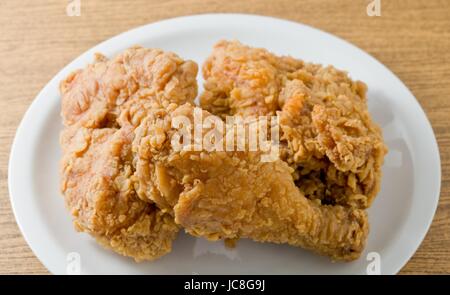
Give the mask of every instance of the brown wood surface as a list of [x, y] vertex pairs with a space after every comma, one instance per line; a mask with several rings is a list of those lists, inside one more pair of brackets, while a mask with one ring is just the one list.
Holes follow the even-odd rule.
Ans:
[[7, 169], [10, 147], [17, 127], [24, 113], [41, 88], [64, 66], [87, 49], [117, 34], [141, 25], [176, 16], [213, 12], [235, 12], [268, 15], [298, 21], [332, 33], [349, 41], [373, 55], [397, 74], [416, 96], [431, 122], [439, 144], [442, 164], [442, 185], [439, 205], [432, 226], [420, 248], [400, 273], [409, 274], [450, 273], [450, 48], [450, 0], [382, 0], [381, 17], [369, 17], [366, 13], [367, 0], [282, 0], [278, 1], [190, 0], [149, 1], [115, 0], [103, 1], [81, 0], [81, 17], [70, 17], [66, 15], [66, 6], [70, 0], [0, 0], [0, 7], [0, 273], [17, 274], [44, 274], [49, 273], [31, 251], [22, 236], [15, 221], [10, 205], [7, 181]]

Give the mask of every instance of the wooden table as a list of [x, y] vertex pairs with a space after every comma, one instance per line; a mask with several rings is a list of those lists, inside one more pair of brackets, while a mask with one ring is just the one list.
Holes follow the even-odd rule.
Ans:
[[65, 65], [86, 50], [100, 42], [134, 27], [175, 16], [213, 12], [236, 12], [268, 15], [298, 21], [332, 33], [349, 41], [373, 55], [397, 74], [415, 95], [426, 112], [433, 126], [440, 147], [442, 166], [442, 184], [440, 202], [432, 226], [420, 248], [400, 273], [407, 274], [450, 273], [450, 71], [450, 0], [408, 0], [382, 1], [380, 17], [369, 17], [365, 10], [370, 0], [278, 0], [244, 1], [224, 0], [208, 1], [203, 0], [131, 1], [101, 1], [81, 0], [81, 16], [68, 17], [65, 9], [70, 0], [1, 0], [0, 5], [0, 223], [0, 273], [17, 274], [44, 274], [49, 273], [31, 251], [21, 235], [14, 218], [9, 201], [7, 183], [7, 169], [10, 147], [17, 127], [25, 111], [40, 89]]

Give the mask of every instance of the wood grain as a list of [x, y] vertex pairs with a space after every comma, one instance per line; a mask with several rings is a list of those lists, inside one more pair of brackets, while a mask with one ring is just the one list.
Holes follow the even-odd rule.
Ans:
[[16, 129], [26, 109], [42, 87], [65, 65], [86, 50], [100, 42], [134, 27], [167, 18], [183, 15], [213, 12], [236, 12], [269, 15], [301, 22], [332, 33], [349, 41], [373, 55], [392, 70], [412, 91], [428, 115], [437, 137], [441, 154], [442, 168], [442, 183], [440, 203], [430, 230], [420, 248], [400, 273], [405, 274], [450, 273], [450, 96], [450, 0], [408, 0], [382, 1], [382, 15], [378, 17], [368, 17], [365, 9], [370, 0], [293, 0], [207, 1], [203, 0], [131, 1], [93, 1], [81, 0], [81, 17], [68, 17], [65, 11], [68, 0], [24, 0], [20, 1], [2, 0], [0, 4], [0, 171], [0, 273], [17, 274], [44, 274], [49, 273], [30, 250], [17, 227], [10, 205], [7, 184], [7, 169], [10, 146]]

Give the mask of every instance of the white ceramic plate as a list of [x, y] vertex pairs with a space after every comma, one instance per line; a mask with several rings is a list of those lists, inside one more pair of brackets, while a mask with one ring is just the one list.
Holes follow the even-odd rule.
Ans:
[[[324, 32], [297, 23], [266, 17], [231, 14], [217, 14], [182, 17], [151, 24], [129, 31], [104, 42], [81, 55], [56, 75], [38, 95], [26, 113], [18, 129], [12, 148], [9, 166], [9, 187], [11, 200], [17, 221], [26, 240], [38, 258], [53, 274], [64, 274], [73, 257], [67, 254], [74, 252], [79, 253], [82, 274], [262, 274], [365, 274], [369, 264], [368, 253], [375, 252], [379, 254], [382, 274], [396, 274], [413, 254], [423, 239], [431, 223], [438, 201], [440, 189], [440, 161], [438, 149], [432, 129], [422, 109], [412, 94], [396, 76], [374, 58], [349, 43]], [[359, 260], [349, 263], [331, 263], [328, 259], [297, 248], [282, 245], [262, 244], [249, 241], [240, 241], [236, 250], [226, 250], [221, 242], [213, 243], [181, 234], [175, 242], [172, 253], [156, 261], [137, 264], [132, 260], [103, 249], [88, 235], [75, 232], [59, 191], [58, 162], [61, 154], [58, 142], [61, 126], [58, 83], [73, 70], [83, 67], [92, 61], [94, 52], [101, 52], [110, 57], [135, 44], [173, 51], [187, 59], [192, 59], [201, 64], [210, 52], [213, 44], [221, 39], [236, 39], [253, 46], [263, 47], [278, 54], [287, 54], [309, 61], [325, 64], [331, 64], [350, 73], [351, 77], [368, 83], [369, 108], [374, 120], [382, 126], [389, 151], [383, 169], [382, 189], [369, 212], [371, 229], [367, 247]]]

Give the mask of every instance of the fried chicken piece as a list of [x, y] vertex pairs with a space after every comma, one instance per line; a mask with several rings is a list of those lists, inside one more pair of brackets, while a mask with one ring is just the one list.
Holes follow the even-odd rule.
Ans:
[[179, 229], [175, 223], [172, 215], [161, 211], [146, 195], [137, 193], [142, 191], [136, 178], [131, 143], [134, 137], [134, 129], [145, 115], [147, 108], [152, 108], [153, 103], [163, 107], [173, 102], [183, 103], [193, 101], [197, 94], [197, 65], [191, 61], [185, 61], [174, 54], [155, 49], [132, 47], [111, 60], [98, 54], [94, 63], [69, 75], [60, 85], [62, 100], [61, 114], [65, 128], [61, 135], [61, 144], [63, 151], [63, 158], [61, 162], [61, 187], [67, 206], [71, 211], [76, 229], [90, 234], [96, 238], [99, 243], [123, 255], [132, 257], [137, 261], [155, 259], [169, 252]]
[[[367, 216], [363, 210], [338, 206], [329, 206], [307, 199], [295, 184], [292, 169], [282, 160], [271, 162], [261, 162], [260, 152], [223, 152], [189, 151], [190, 143], [184, 143], [182, 150], [174, 149], [174, 139], [177, 135], [177, 129], [172, 127], [174, 118], [183, 116], [192, 122], [194, 107], [188, 104], [179, 107], [172, 105], [166, 110], [155, 110], [155, 115], [148, 115], [136, 130], [133, 148], [137, 156], [136, 167], [151, 167], [150, 174], [156, 175], [153, 185], [162, 193], [163, 200], [155, 200], [159, 205], [168, 208], [173, 207], [176, 222], [185, 228], [190, 234], [211, 240], [248, 238], [263, 242], [285, 243], [309, 249], [337, 260], [352, 260], [358, 257], [363, 249], [368, 232]], [[204, 110], [203, 118], [211, 116]], [[228, 135], [224, 134], [222, 140]]]
[[221, 41], [214, 48], [212, 53], [203, 66], [204, 84], [205, 91], [201, 96], [201, 106], [217, 115], [240, 115], [245, 116], [278, 114], [280, 121], [281, 156], [294, 170], [293, 176], [297, 184], [308, 198], [319, 200], [325, 204], [338, 204], [363, 208], [368, 208], [379, 190], [381, 178], [381, 168], [386, 150], [380, 129], [371, 119], [367, 109], [366, 92], [366, 84], [351, 80], [346, 73], [329, 66], [324, 67], [283, 56], [275, 56], [264, 49], [247, 47], [238, 42]]
[[64, 156], [62, 162], [62, 173], [61, 189], [65, 196], [65, 201], [73, 216], [75, 228], [79, 231], [87, 232], [93, 236], [103, 245], [123, 255], [134, 257], [136, 261], [145, 260], [152, 260], [170, 252], [172, 242], [176, 236], [178, 228], [171, 215], [162, 212], [153, 204], [140, 200], [135, 192], [132, 179], [133, 171], [131, 147], [131, 141], [133, 137], [133, 129], [89, 129], [81, 127], [79, 128], [68, 128], [62, 133], [61, 140]]

